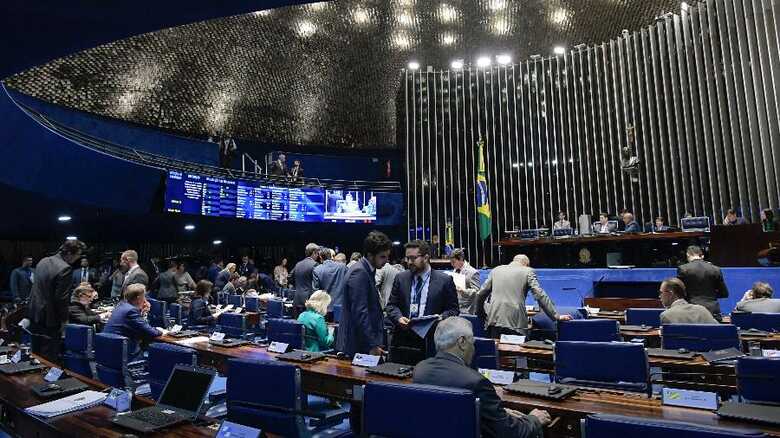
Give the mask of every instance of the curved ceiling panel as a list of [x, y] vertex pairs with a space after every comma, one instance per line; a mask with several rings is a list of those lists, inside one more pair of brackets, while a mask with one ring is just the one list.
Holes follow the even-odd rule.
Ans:
[[478, 55], [508, 53], [516, 60], [535, 54], [550, 55], [553, 46], [600, 42], [615, 36], [622, 28], [635, 29], [652, 21], [656, 15], [679, 8], [677, 0], [471, 0], [440, 2], [405, 0], [383, 1], [352, 0], [293, 6], [195, 23], [120, 40], [47, 63], [5, 79], [9, 87], [50, 102], [106, 116], [198, 136], [225, 134], [255, 142], [373, 148], [395, 147], [395, 100], [399, 83], [399, 72], [411, 58], [440, 69], [456, 58], [474, 60]]

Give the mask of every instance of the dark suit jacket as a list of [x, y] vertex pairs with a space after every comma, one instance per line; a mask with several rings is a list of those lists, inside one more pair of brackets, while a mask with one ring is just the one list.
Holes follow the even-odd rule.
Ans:
[[35, 326], [47, 330], [56, 331], [61, 330], [63, 326], [68, 320], [69, 314], [70, 294], [72, 286], [72, 267], [58, 254], [49, 257], [44, 258], [37, 264], [34, 274], [34, 279], [28, 312], [31, 321]]
[[103, 325], [99, 315], [79, 302], [77, 301], [71, 301], [69, 308], [69, 322], [75, 324], [79, 324], [93, 326], [98, 326]]
[[677, 277], [685, 283], [688, 302], [701, 305], [708, 309], [711, 313], [716, 314], [721, 312], [717, 298], [728, 298], [728, 290], [723, 278], [720, 268], [704, 260], [695, 260], [679, 267]]
[[139, 341], [152, 339], [161, 336], [162, 333], [150, 325], [142, 315], [138, 308], [123, 300], [113, 311], [103, 331], [105, 333], [111, 333], [127, 337], [128, 339], [128, 352], [130, 356], [137, 356], [140, 351]]
[[624, 231], [628, 233], [637, 233], [642, 231], [641, 227], [640, 226], [636, 221], [633, 221], [626, 225], [625, 224], [625, 229]]
[[249, 277], [252, 273], [256, 271], [254, 264], [250, 263], [248, 263], [245, 268], [243, 264], [241, 264], [237, 265], [237, 271], [239, 275]]
[[132, 271], [127, 274], [126, 281], [123, 281], [123, 292], [126, 287], [132, 284], [141, 284], [145, 285], [148, 290], [149, 284], [149, 278], [145, 271], [139, 266], [139, 267]]
[[287, 174], [287, 167], [285, 163], [278, 161], [280, 160], [276, 160], [271, 163], [270, 168], [270, 172], [269, 172], [271, 175], [284, 176]]
[[[82, 268], [78, 267], [73, 269], [72, 274], [72, 278], [73, 288], [77, 287], [81, 283], [82, 273]], [[93, 285], [98, 282], [99, 278], [98, 277], [95, 269], [90, 267], [91, 268], [87, 268], [88, 272], [88, 280], [91, 285]]]
[[292, 272], [294, 280], [295, 290], [293, 305], [303, 307], [313, 291], [313, 269], [317, 266], [317, 262], [310, 257], [306, 257], [295, 265]]
[[189, 325], [211, 325], [215, 323], [215, 318], [211, 312], [205, 299], [201, 298], [197, 298], [192, 301], [190, 307], [189, 319], [188, 321]]
[[383, 345], [383, 315], [375, 282], [375, 271], [365, 257], [348, 269], [346, 277], [346, 282], [342, 298], [342, 308], [337, 339], [337, 349], [350, 356], [356, 353], [368, 353], [370, 349]]
[[166, 270], [160, 274], [157, 280], [159, 288], [157, 294], [158, 299], [167, 298], [174, 298], [178, 297], [178, 291], [175, 280], [175, 273], [169, 270]]
[[[425, 315], [441, 315], [442, 319], [459, 315], [459, 307], [457, 293], [452, 277], [436, 270], [431, 269], [425, 309]], [[414, 274], [407, 270], [396, 275], [386, 309], [388, 316], [395, 325], [399, 319], [404, 316], [408, 317], [410, 313], [411, 287]]]
[[532, 416], [526, 416], [521, 419], [508, 415], [503, 407], [494, 387], [489, 380], [471, 368], [465, 365], [461, 359], [449, 353], [439, 352], [435, 357], [427, 359], [419, 363], [414, 369], [413, 382], [416, 383], [471, 390], [479, 400], [480, 406], [480, 425], [482, 437], [543, 437], [543, 430], [540, 421]]

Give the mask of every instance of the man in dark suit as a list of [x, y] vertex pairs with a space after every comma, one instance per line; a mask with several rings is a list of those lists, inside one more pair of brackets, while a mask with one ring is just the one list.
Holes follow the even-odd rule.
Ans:
[[375, 281], [376, 269], [382, 268], [387, 261], [392, 247], [390, 239], [383, 233], [373, 230], [364, 240], [364, 256], [348, 270], [342, 300], [342, 311], [338, 329], [337, 344], [337, 349], [349, 356], [359, 353], [366, 353], [374, 355], [380, 355], [384, 353], [383, 314]]
[[224, 263], [221, 257], [216, 257], [213, 261], [211, 265], [208, 270], [207, 276], [207, 280], [213, 283], [215, 282], [217, 277], [224, 267]]
[[313, 290], [324, 290], [331, 296], [331, 302], [328, 307], [331, 312], [334, 305], [341, 305], [341, 304], [347, 269], [345, 264], [337, 262], [331, 258], [335, 253], [329, 248], [322, 247], [319, 251], [319, 257], [321, 264], [315, 267], [313, 271]]
[[127, 250], [122, 253], [120, 260], [120, 264], [125, 267], [126, 272], [122, 286], [123, 293], [129, 285], [136, 284], [141, 284], [145, 286], [145, 288], [149, 286], [149, 278], [145, 271], [140, 266], [138, 263], [138, 255], [136, 251], [132, 250]]
[[174, 261], [170, 261], [169, 264], [168, 269], [160, 274], [157, 280], [157, 299], [171, 303], [176, 302], [178, 298], [178, 291], [175, 276], [177, 268], [177, 263]]
[[33, 352], [41, 354], [48, 359], [58, 362], [61, 345], [61, 337], [64, 324], [68, 322], [72, 283], [72, 264], [79, 260], [85, 248], [85, 244], [77, 240], [68, 240], [60, 248], [56, 254], [42, 259], [35, 268], [34, 279], [28, 311], [30, 322], [30, 330], [34, 335], [32, 345]]
[[392, 341], [393, 349], [391, 353], [394, 357], [392, 361], [413, 364], [433, 353], [432, 338], [423, 339], [410, 329], [415, 318], [432, 315], [439, 315], [441, 319], [459, 315], [458, 297], [452, 277], [439, 271], [432, 269], [430, 265], [430, 246], [426, 241], [415, 240], [405, 244], [405, 252], [409, 270], [401, 272], [396, 276], [386, 308], [386, 312], [394, 328]]
[[678, 268], [677, 277], [683, 281], [687, 292], [688, 302], [704, 306], [719, 322], [721, 319], [721, 310], [718, 301], [719, 298], [728, 298], [728, 290], [723, 278], [720, 268], [704, 260], [704, 256], [700, 247], [694, 245], [687, 248], [686, 255], [688, 262]]
[[89, 260], [85, 257], [81, 259], [80, 268], [78, 269], [74, 269], [72, 275], [73, 281], [72, 281], [74, 289], [82, 283], [89, 283], [92, 287], [97, 283], [98, 279], [95, 269], [89, 266]]
[[34, 275], [33, 264], [33, 258], [30, 256], [25, 256], [22, 261], [22, 265], [11, 272], [9, 280], [9, 288], [15, 301], [22, 301], [28, 299], [31, 293]]
[[152, 327], [143, 316], [149, 312], [150, 305], [146, 298], [146, 287], [141, 284], [131, 284], [125, 289], [124, 299], [113, 311], [104, 329], [104, 333], [111, 333], [128, 337], [128, 359], [132, 361], [140, 357], [141, 351], [139, 343], [145, 340], [150, 340], [161, 336], [166, 333], [165, 329]]
[[440, 386], [470, 390], [479, 399], [481, 436], [493, 438], [502, 437], [544, 437], [543, 427], [551, 422], [550, 416], [546, 411], [534, 409], [527, 415], [502, 407], [501, 402], [492, 383], [485, 377], [470, 367], [474, 354], [474, 338], [472, 326], [466, 319], [454, 317], [441, 322], [436, 329], [434, 335], [437, 352], [436, 356], [420, 362], [414, 369], [413, 383]]
[[305, 303], [313, 292], [313, 270], [317, 265], [319, 246], [314, 243], [309, 243], [305, 249], [305, 258], [297, 263], [293, 269], [292, 274], [294, 280], [295, 290], [293, 302], [293, 310], [295, 318], [305, 310]]
[[286, 165], [286, 158], [285, 154], [281, 153], [277, 156], [277, 160], [273, 161], [270, 166], [269, 173], [276, 176], [286, 176], [288, 172], [288, 169]]
[[255, 265], [250, 261], [249, 256], [245, 255], [242, 258], [241, 262], [236, 269], [240, 276], [248, 277], [256, 271]]

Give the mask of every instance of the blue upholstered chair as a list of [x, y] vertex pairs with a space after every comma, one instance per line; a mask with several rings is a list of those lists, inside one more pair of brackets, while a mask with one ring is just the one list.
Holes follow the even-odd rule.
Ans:
[[[467, 390], [415, 384], [371, 382], [364, 387], [363, 412], [363, 432], [365, 436], [396, 437], [413, 438], [450, 437], [467, 438], [480, 436], [479, 403], [472, 392]], [[390, 412], [397, 412], [402, 406], [402, 417], [387, 414]], [[432, 421], [433, 418], [446, 418], [446, 421]]]
[[260, 302], [258, 297], [245, 297], [244, 300], [244, 306], [246, 311], [251, 312], [258, 312], [259, 310], [259, 302]]
[[771, 332], [780, 332], [780, 313], [757, 313], [731, 312], [731, 323], [742, 330], [756, 329]]
[[704, 352], [732, 348], [741, 349], [741, 344], [736, 326], [729, 324], [664, 324], [661, 331], [662, 339], [662, 348], [667, 349], [677, 349], [684, 348], [690, 351]]
[[[552, 320], [542, 311], [531, 317], [532, 323], [528, 338], [537, 340], [550, 339], [554, 340], [557, 339], [557, 322]], [[562, 306], [557, 308], [558, 313], [562, 315], [570, 315], [575, 320], [585, 319], [587, 316], [587, 311], [583, 308], [564, 306]]]
[[159, 327], [168, 328], [169, 324], [168, 314], [167, 309], [167, 302], [150, 298], [147, 299], [150, 304], [150, 310], [148, 316], [149, 324], [155, 327]]
[[777, 387], [777, 383], [780, 379], [780, 358], [750, 357], [742, 357], [737, 360], [736, 372], [738, 393], [741, 399], [751, 402], [775, 404], [780, 404], [780, 392]]
[[475, 338], [474, 340], [475, 348], [474, 357], [472, 361], [472, 368], [476, 369], [480, 368], [493, 369], [499, 369], [497, 349], [495, 340], [491, 338]]
[[148, 380], [153, 398], [158, 399], [171, 373], [177, 364], [189, 365], [193, 366], [197, 364], [197, 356], [195, 350], [177, 345], [162, 343], [153, 343], [149, 345], [147, 362], [149, 371]]
[[603, 319], [583, 319], [581, 320], [559, 321], [558, 326], [558, 341], [579, 341], [602, 342], [620, 341], [621, 339], [618, 321]]
[[649, 365], [647, 355], [643, 345], [630, 343], [616, 342], [557, 341], [555, 345], [554, 355], [555, 363], [555, 378], [557, 382], [604, 388], [609, 388], [627, 391], [650, 393]]
[[96, 366], [97, 376], [100, 381], [107, 385], [119, 388], [124, 388], [128, 386], [127, 374], [128, 356], [128, 340], [126, 337], [109, 333], [99, 333], [94, 336], [94, 351]]
[[248, 331], [246, 315], [242, 314], [231, 313], [225, 312], [220, 315], [217, 322], [218, 326], [218, 331], [225, 333], [228, 337], [237, 338], [242, 338], [249, 335]]
[[284, 318], [284, 305], [283, 301], [279, 300], [272, 299], [267, 302], [267, 306], [266, 313], [267, 318], [280, 318], [278, 319]]
[[268, 319], [266, 325], [266, 333], [267, 337], [270, 342], [279, 342], [289, 344], [290, 348], [299, 349], [304, 348], [304, 343], [305, 329], [304, 325], [295, 320], [289, 319]]
[[662, 420], [651, 420], [639, 417], [632, 417], [613, 415], [596, 414], [588, 416], [583, 422], [582, 431], [583, 438], [619, 437], [646, 438], [661, 438], [678, 437], [693, 438], [762, 437], [767, 435], [757, 431], [738, 430], [718, 427], [700, 426], [688, 423]]
[[[313, 437], [318, 432], [334, 432], [327, 429], [341, 422], [348, 417], [348, 412], [342, 409], [334, 409], [311, 411], [307, 409], [302, 390], [300, 370], [294, 365], [278, 361], [267, 361], [232, 359], [228, 363], [226, 403], [227, 403], [227, 420], [259, 429], [271, 434], [288, 437]], [[318, 425], [313, 427], [305, 421], [307, 417], [316, 419]], [[339, 436], [336, 434], [328, 433], [328, 436]]]
[[459, 315], [459, 316], [471, 322], [474, 335], [476, 337], [484, 338], [488, 336], [484, 326], [484, 321], [476, 315], [464, 314]]
[[172, 303], [168, 305], [168, 312], [170, 319], [174, 324], [183, 326], [186, 325], [186, 318], [184, 314], [182, 305], [177, 303]]
[[233, 305], [235, 307], [243, 307], [243, 296], [241, 295], [237, 295], [229, 294], [227, 298], [227, 302], [229, 305]]
[[650, 327], [661, 327], [660, 314], [666, 309], [650, 308], [630, 308], [626, 310], [626, 324], [638, 326], [644, 325]]
[[90, 363], [93, 356], [93, 329], [91, 326], [75, 324], [66, 324], [64, 331], [65, 335], [63, 359], [65, 368], [68, 370], [89, 378], [93, 378], [93, 371]]

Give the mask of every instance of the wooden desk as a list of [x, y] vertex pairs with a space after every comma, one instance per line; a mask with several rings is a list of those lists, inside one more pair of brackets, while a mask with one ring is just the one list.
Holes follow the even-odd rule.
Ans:
[[[45, 437], [96, 437], [119, 438], [133, 431], [112, 424], [110, 420], [117, 413], [112, 409], [103, 405], [48, 419], [42, 419], [25, 413], [23, 409], [49, 401], [38, 398], [31, 390], [30, 387], [44, 382], [43, 377], [46, 371], [34, 372], [10, 376], [0, 374], [0, 421], [5, 429], [20, 436], [40, 438]], [[213, 437], [217, 431], [205, 426], [196, 426], [192, 424], [181, 424], [148, 436], [158, 436], [192, 438]], [[68, 376], [77, 378], [95, 390], [103, 390], [108, 387], [97, 381], [72, 373], [67, 372]], [[133, 401], [133, 410], [154, 404], [153, 400], [136, 396]], [[43, 359], [38, 359], [49, 367], [53, 365]]]
[[512, 247], [540, 246], [553, 244], [558, 245], [572, 245], [588, 243], [589, 244], [598, 243], [634, 241], [657, 241], [687, 239], [702, 237], [707, 236], [709, 233], [701, 232], [669, 232], [667, 233], [643, 233], [607, 234], [599, 234], [583, 236], [576, 236], [561, 238], [548, 237], [533, 239], [506, 239], [498, 241], [498, 245]]

